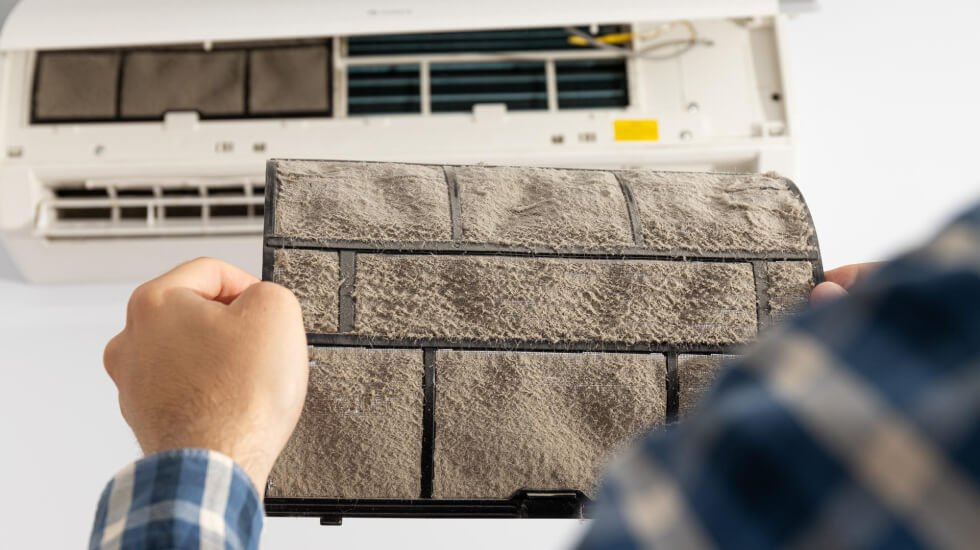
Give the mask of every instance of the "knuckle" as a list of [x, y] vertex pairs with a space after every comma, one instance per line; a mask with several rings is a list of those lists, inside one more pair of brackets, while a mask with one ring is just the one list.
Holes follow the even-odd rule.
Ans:
[[205, 256], [200, 256], [189, 260], [183, 261], [165, 274], [160, 278], [164, 278], [175, 273], [182, 272], [188, 272], [199, 273], [212, 271], [218, 269], [224, 262], [213, 257]]
[[144, 283], [136, 288], [132, 293], [129, 300], [129, 307], [131, 308], [138, 307], [148, 301], [150, 292], [151, 292], [150, 283]]
[[253, 292], [257, 299], [263, 302], [286, 308], [299, 307], [299, 304], [294, 294], [287, 288], [278, 284], [265, 281], [254, 284]]
[[136, 316], [143, 307], [143, 305], [146, 301], [146, 296], [147, 292], [145, 289], [145, 285], [136, 288], [131, 295], [127, 304], [127, 319], [130, 320]]
[[257, 295], [266, 298], [273, 298], [284, 288], [277, 284], [267, 281], [261, 281], [251, 286], [253, 292]]
[[152, 282], [148, 282], [141, 285], [134, 290], [130, 297], [127, 308], [127, 312], [130, 317], [137, 315], [146, 310], [158, 306], [162, 300], [162, 293]]
[[201, 267], [206, 267], [211, 268], [225, 264], [220, 260], [213, 257], [205, 256], [201, 256], [189, 261], [185, 265]]
[[106, 371], [114, 381], [118, 371], [118, 366], [120, 362], [120, 356], [122, 344], [122, 333], [109, 340], [104, 349], [103, 356], [103, 364]]
[[285, 299], [292, 294], [292, 293], [282, 286], [273, 282], [261, 281], [253, 285], [255, 294], [270, 301], [280, 301]]

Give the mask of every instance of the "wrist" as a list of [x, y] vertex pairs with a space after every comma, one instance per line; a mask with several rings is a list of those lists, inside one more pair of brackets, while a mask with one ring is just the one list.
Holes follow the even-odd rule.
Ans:
[[212, 459], [219, 463], [226, 464], [245, 480], [260, 501], [263, 499], [265, 487], [271, 467], [261, 467], [261, 461], [249, 460], [249, 453], [236, 452], [232, 447], [204, 443], [193, 441], [183, 441], [179, 443], [162, 444], [151, 447], [144, 446], [144, 458], [158, 457], [163, 458], [179, 455], [197, 458]]
[[272, 467], [270, 461], [250, 447], [246, 441], [229, 441], [227, 437], [220, 437], [216, 434], [190, 429], [186, 426], [180, 433], [164, 433], [155, 438], [140, 438], [140, 446], [147, 457], [157, 454], [172, 452], [212, 453], [228, 460], [244, 473], [261, 500], [265, 492], [265, 485]]
[[[100, 499], [90, 542], [90, 548], [118, 548], [123, 541], [154, 541], [154, 547], [186, 547], [188, 526], [195, 525], [207, 547], [225, 547], [256, 548], [263, 521], [262, 501], [249, 475], [228, 456], [210, 449], [196, 448], [167, 449], [148, 455], [122, 469], [107, 485]], [[186, 514], [188, 509], [196, 510], [191, 515]], [[144, 521], [152, 515], [153, 521]]]

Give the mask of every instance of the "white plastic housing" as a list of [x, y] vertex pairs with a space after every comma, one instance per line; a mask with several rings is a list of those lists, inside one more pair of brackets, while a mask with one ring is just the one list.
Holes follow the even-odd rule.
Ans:
[[[64, 222], [51, 218], [52, 187], [69, 184], [120, 189], [136, 181], [162, 189], [172, 185], [220, 185], [226, 182], [262, 185], [266, 158], [324, 158], [446, 163], [478, 163], [584, 167], [647, 167], [676, 170], [773, 171], [793, 176], [792, 96], [785, 79], [783, 21], [775, 0], [623, 2], [561, 2], [559, 8], [510, 1], [485, 5], [485, 12], [462, 12], [458, 2], [406, 2], [403, 11], [370, 12], [354, 3], [291, 0], [287, 2], [147, 2], [130, 0], [100, 3], [112, 8], [97, 15], [83, 9], [84, 2], [28, 1], [15, 9], [0, 37], [0, 226], [7, 249], [27, 280], [44, 282], [130, 280], [152, 276], [185, 259], [207, 254], [225, 259], [259, 273], [261, 215], [239, 220], [122, 220], [116, 216], [103, 222]], [[627, 59], [630, 104], [624, 109], [558, 110], [551, 99], [548, 110], [508, 112], [501, 104], [480, 105], [465, 113], [428, 113], [362, 117], [346, 116], [346, 66], [397, 61], [421, 64], [467, 58], [458, 54], [411, 55], [388, 58], [346, 57], [343, 35], [553, 26], [615, 22], [630, 24], [636, 37], [666, 20], [693, 17], [699, 36], [712, 42], [669, 60]], [[170, 113], [160, 122], [32, 124], [30, 120], [34, 63], [39, 50], [299, 37], [328, 37], [333, 45], [333, 115], [328, 118], [277, 118], [201, 121], [195, 113]], [[657, 120], [660, 132], [657, 140], [616, 141], [615, 120]], [[568, 56], [568, 51], [526, 53], [549, 64]], [[619, 56], [615, 51], [575, 51], [576, 58]], [[44, 17], [58, 3], [59, 18]], [[632, 46], [638, 51], [648, 44], [638, 39]], [[678, 29], [666, 38], [684, 38]], [[262, 203], [257, 195], [248, 204]]]

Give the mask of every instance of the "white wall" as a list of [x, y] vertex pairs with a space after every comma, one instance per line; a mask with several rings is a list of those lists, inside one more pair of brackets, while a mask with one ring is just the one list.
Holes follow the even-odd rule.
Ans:
[[[790, 25], [801, 153], [797, 181], [813, 209], [827, 265], [882, 258], [924, 237], [957, 210], [980, 197], [980, 179], [976, 165], [980, 119], [980, 83], [975, 59], [980, 50], [980, 5], [974, 0], [934, 0], [927, 3], [908, 0], [825, 1], [821, 12], [800, 17]], [[137, 447], [118, 414], [113, 387], [101, 368], [101, 346], [122, 326], [125, 301], [132, 285], [34, 287], [21, 284], [12, 265], [0, 249], [0, 472], [4, 472], [0, 513], [4, 548], [76, 548], [85, 544], [98, 492], [114, 471], [137, 456]], [[434, 548], [567, 547], [583, 527], [577, 521], [433, 520], [346, 520], [343, 527], [320, 527], [315, 520], [268, 519], [265, 548], [362, 547]]]
[[826, 0], [822, 12], [798, 18], [790, 27], [793, 73], [799, 117], [799, 183], [813, 211], [826, 266], [887, 257], [928, 235], [950, 216], [980, 198], [980, 171], [976, 168], [980, 150], [980, 73], [977, 69], [977, 57], [980, 53], [980, 4], [974, 0], [863, 0], [856, 2]]

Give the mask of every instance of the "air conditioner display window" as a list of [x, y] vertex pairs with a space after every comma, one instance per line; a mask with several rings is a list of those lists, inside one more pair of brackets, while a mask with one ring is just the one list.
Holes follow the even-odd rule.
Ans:
[[135, 121], [162, 120], [169, 111], [195, 111], [202, 118], [242, 118], [288, 116], [330, 116], [330, 48], [324, 41], [317, 43], [223, 47], [210, 51], [186, 48], [133, 49], [84, 52], [40, 52], [36, 66], [32, 118], [33, 123]]

